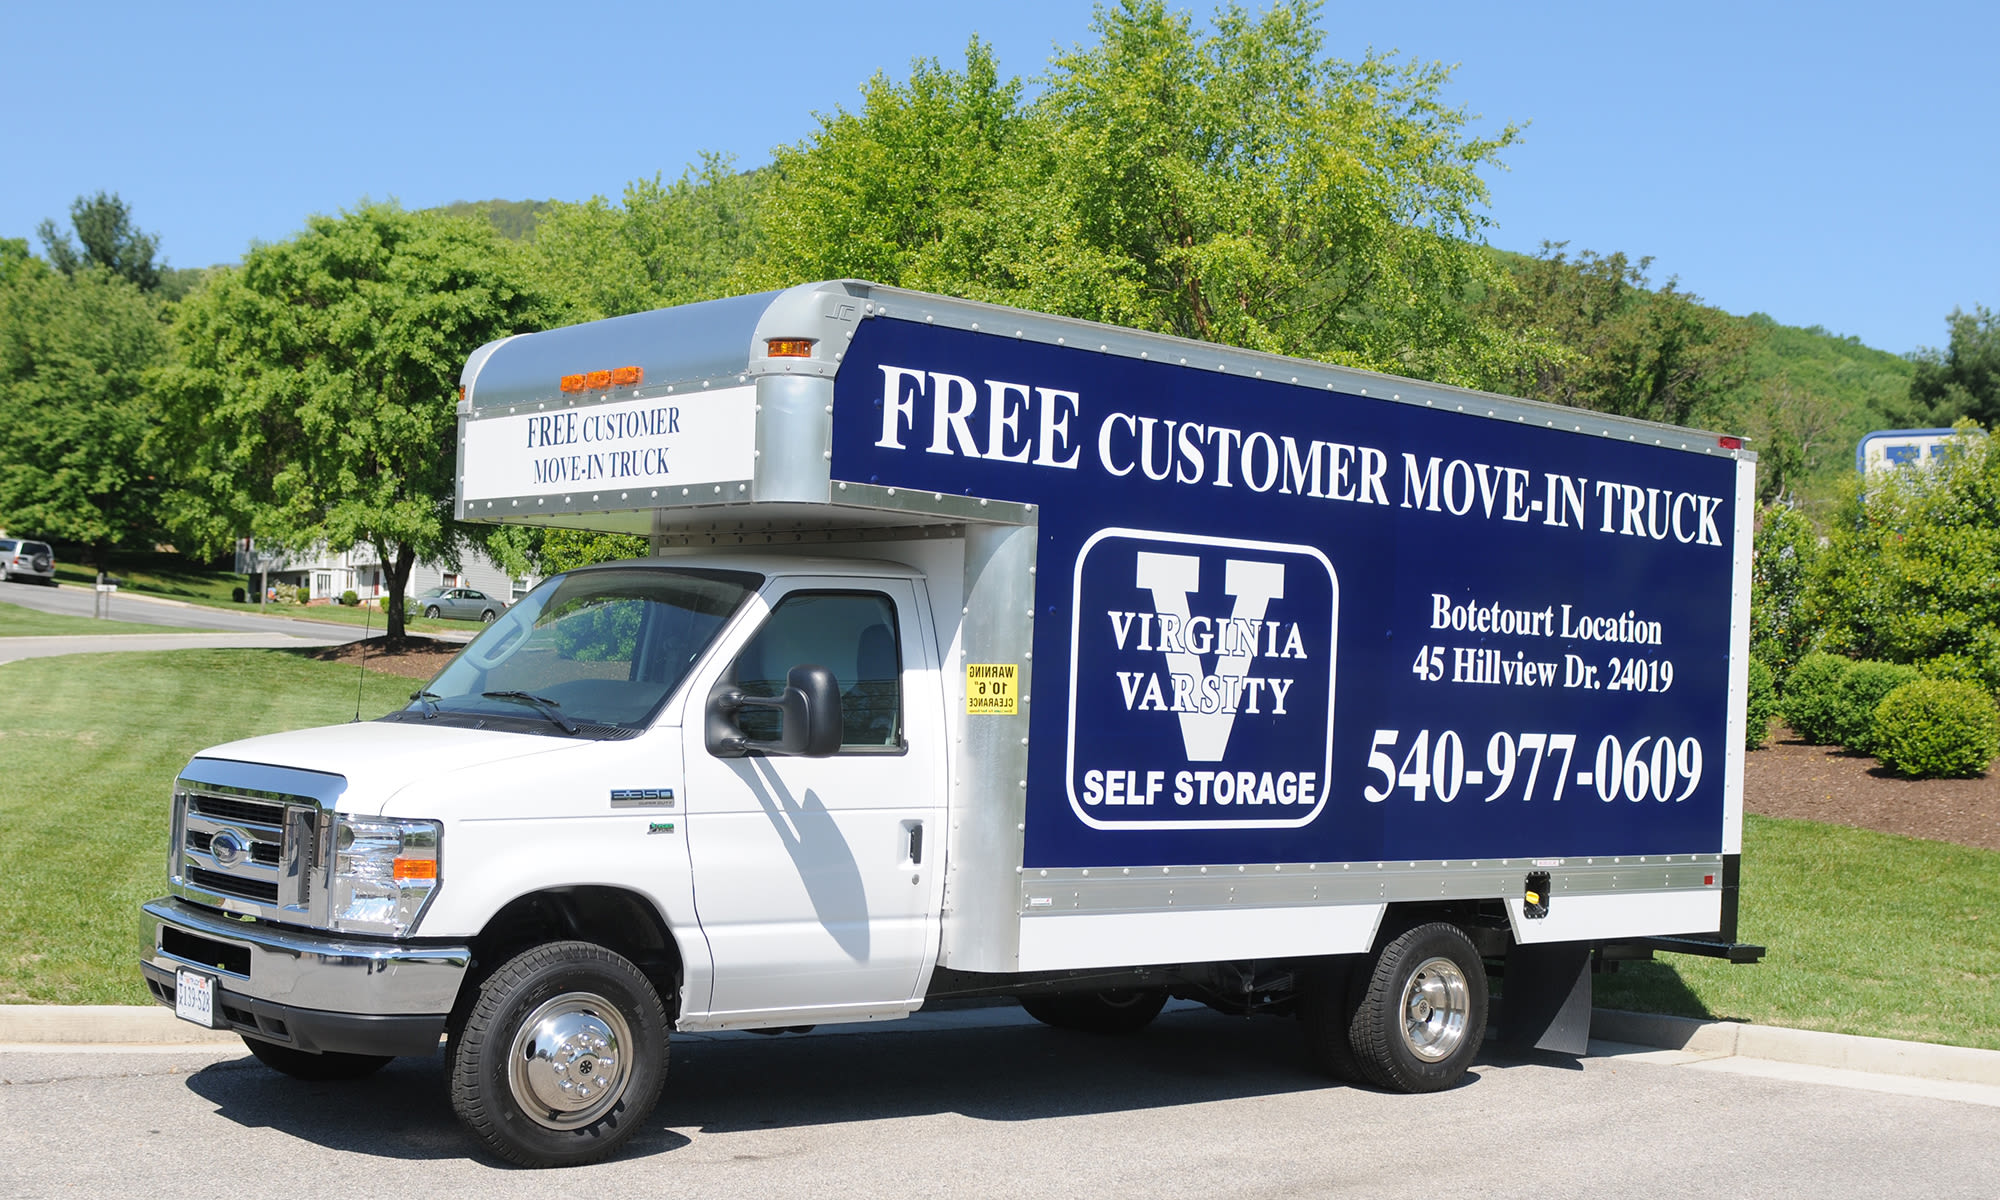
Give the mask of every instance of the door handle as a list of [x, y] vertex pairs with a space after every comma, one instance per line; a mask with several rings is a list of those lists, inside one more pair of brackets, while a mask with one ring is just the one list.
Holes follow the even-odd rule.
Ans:
[[907, 838], [907, 860], [914, 865], [921, 864], [923, 848], [923, 823], [919, 821], [905, 823]]

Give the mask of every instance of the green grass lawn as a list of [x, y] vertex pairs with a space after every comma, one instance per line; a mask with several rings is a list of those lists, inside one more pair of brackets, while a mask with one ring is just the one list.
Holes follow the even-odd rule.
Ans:
[[[354, 714], [357, 674], [351, 666], [318, 663], [288, 651], [226, 650], [79, 656], [0, 664], [0, 745], [10, 753], [0, 778], [0, 987], [0, 1003], [142, 1003], [147, 999], [135, 966], [144, 938], [137, 905], [164, 890], [169, 785], [195, 750], [234, 737], [347, 720]], [[1763, 964], [1739, 966], [1673, 955], [1598, 977], [1597, 1002], [1614, 1007], [2000, 1049], [2000, 853], [1797, 821], [1750, 817], [1747, 821], [1740, 937], [1770, 947]], [[413, 681], [369, 672], [362, 683], [364, 717], [404, 704]]]
[[180, 627], [160, 626], [115, 620], [86, 618], [45, 613], [6, 602], [5, 594], [0, 594], [0, 637], [133, 634], [144, 633], [189, 633], [198, 631]]
[[[196, 750], [232, 738], [350, 720], [356, 706], [357, 672], [353, 666], [314, 662], [295, 652], [271, 650], [188, 650], [42, 658], [0, 665], [0, 741], [8, 766], [0, 776], [0, 947], [0, 1002], [85, 1004], [149, 1002], [135, 967], [144, 942], [138, 904], [165, 892], [170, 782]], [[369, 672], [361, 678], [364, 718], [401, 706], [415, 684], [409, 679]]]
[[2000, 1049], [2000, 853], [1810, 822], [1749, 816], [1746, 820], [1739, 939], [1768, 947], [1768, 956], [1756, 966], [1664, 954], [1654, 963], [1629, 964], [1596, 980], [1595, 999], [1603, 1007], [1741, 1020], [1798, 1028]]

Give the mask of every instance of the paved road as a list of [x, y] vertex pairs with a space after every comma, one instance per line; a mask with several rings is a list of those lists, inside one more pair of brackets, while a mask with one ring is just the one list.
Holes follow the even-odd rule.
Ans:
[[[176, 603], [119, 591], [110, 595], [111, 616], [118, 620], [205, 630], [287, 634], [310, 639], [319, 644], [334, 644], [361, 639], [363, 629], [327, 623], [266, 616]], [[91, 617], [96, 594], [88, 588], [68, 585], [53, 588], [16, 583], [0, 585], [0, 601], [59, 615]]]
[[1201, 1010], [1170, 1012], [1138, 1038], [1104, 1039], [1039, 1028], [1007, 1009], [971, 1023], [905, 1024], [768, 1039], [742, 1034], [677, 1038], [666, 1099], [620, 1160], [557, 1174], [508, 1170], [470, 1152], [444, 1102], [439, 1060], [399, 1061], [368, 1082], [308, 1085], [280, 1078], [231, 1050], [0, 1052], [0, 1196], [147, 1194], [253, 1197], [313, 1194], [646, 1197], [1200, 1197], [1666, 1197], [1993, 1198], [2000, 1185], [2000, 1108], [1988, 1087], [1984, 1104], [1741, 1074], [1667, 1054], [1526, 1061], [1489, 1056], [1462, 1088], [1440, 1096], [1400, 1097], [1329, 1085], [1301, 1068], [1297, 1026], [1273, 1019], [1232, 1020]]

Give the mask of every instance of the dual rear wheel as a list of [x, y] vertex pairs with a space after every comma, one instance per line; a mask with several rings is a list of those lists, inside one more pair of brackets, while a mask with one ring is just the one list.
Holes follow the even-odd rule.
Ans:
[[1481, 1048], [1487, 1021], [1488, 991], [1482, 961], [1467, 935], [1453, 924], [1434, 922], [1415, 926], [1386, 941], [1375, 954], [1324, 963], [1303, 983], [1299, 1005], [1310, 1060], [1329, 1075], [1404, 1093], [1440, 1092], [1457, 1084]]

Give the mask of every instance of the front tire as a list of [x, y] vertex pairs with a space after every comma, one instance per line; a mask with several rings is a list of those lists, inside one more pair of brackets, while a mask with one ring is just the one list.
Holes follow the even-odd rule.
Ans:
[[427, 606], [424, 610], [424, 616], [428, 618], [435, 619], [440, 618], [440, 609], [436, 606]]
[[466, 1127], [500, 1158], [528, 1167], [579, 1166], [608, 1157], [636, 1132], [659, 1098], [666, 1070], [668, 1026], [664, 1008], [652, 984], [630, 961], [599, 945], [573, 941], [548, 943], [516, 955], [485, 980], [463, 1022], [452, 1034], [447, 1073], [452, 1107]]
[[1363, 980], [1351, 1026], [1351, 1047], [1364, 1078], [1381, 1088], [1402, 1093], [1438, 1092], [1458, 1084], [1484, 1040], [1489, 995], [1483, 963], [1467, 935], [1453, 924], [1435, 922], [1416, 926], [1391, 940], [1375, 955]]
[[264, 1065], [293, 1078], [308, 1081], [344, 1081], [364, 1078], [374, 1073], [391, 1061], [391, 1057], [337, 1052], [313, 1053], [244, 1036], [244, 1042], [253, 1055]]
[[1018, 1000], [1025, 1011], [1041, 1023], [1057, 1028], [1106, 1035], [1122, 1035], [1139, 1032], [1159, 1015], [1167, 999], [1165, 991], [1148, 989], [1113, 989], [1101, 991], [1020, 996]]

